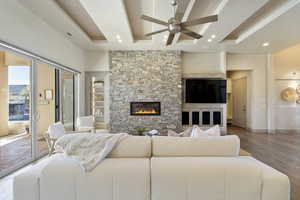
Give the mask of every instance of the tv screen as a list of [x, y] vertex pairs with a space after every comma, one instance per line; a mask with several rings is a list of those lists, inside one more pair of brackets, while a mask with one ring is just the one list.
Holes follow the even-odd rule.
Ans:
[[186, 82], [186, 103], [226, 103], [226, 80], [216, 79], [187, 79]]

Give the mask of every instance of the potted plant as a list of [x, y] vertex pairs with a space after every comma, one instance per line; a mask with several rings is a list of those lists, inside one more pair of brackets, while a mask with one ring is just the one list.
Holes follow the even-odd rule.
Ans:
[[148, 128], [144, 127], [136, 127], [135, 130], [136, 131], [131, 134], [141, 136], [145, 135], [145, 132], [148, 131]]

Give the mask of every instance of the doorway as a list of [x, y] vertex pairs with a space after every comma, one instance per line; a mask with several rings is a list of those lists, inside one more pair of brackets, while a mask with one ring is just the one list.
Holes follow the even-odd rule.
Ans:
[[250, 71], [246, 70], [242, 71], [228, 71], [227, 74], [227, 80], [228, 84], [227, 93], [227, 97], [228, 101], [227, 106], [227, 117], [229, 124], [235, 126], [247, 129], [248, 128], [249, 120], [250, 120], [248, 110], [250, 109], [248, 108], [249, 102], [248, 98], [249, 96], [249, 81], [251, 73]]

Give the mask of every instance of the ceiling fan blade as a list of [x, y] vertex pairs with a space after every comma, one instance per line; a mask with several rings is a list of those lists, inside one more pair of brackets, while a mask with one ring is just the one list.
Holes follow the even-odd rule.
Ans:
[[175, 34], [174, 33], [170, 33], [168, 37], [166, 45], [169, 46], [167, 45], [171, 45], [175, 36]]
[[170, 25], [168, 23], [161, 20], [156, 19], [145, 15], [143, 15], [142, 14], [141, 19], [155, 23], [167, 26]]
[[145, 36], [149, 36], [163, 32], [168, 31], [168, 28], [164, 29], [153, 32], [146, 34], [145, 35]]
[[213, 16], [209, 16], [193, 20], [184, 22], [180, 24], [184, 27], [193, 26], [195, 26], [196, 25], [208, 23], [218, 21], [218, 15], [211, 15]]
[[196, 39], [198, 39], [202, 38], [202, 35], [199, 34], [195, 32], [185, 28], [183, 28], [181, 32], [184, 34]]

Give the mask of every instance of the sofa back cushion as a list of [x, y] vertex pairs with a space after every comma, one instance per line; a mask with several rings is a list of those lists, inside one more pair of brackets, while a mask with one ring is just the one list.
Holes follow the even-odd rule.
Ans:
[[229, 136], [205, 137], [196, 138], [186, 137], [168, 137], [160, 136], [152, 137], [152, 155], [156, 157], [199, 157], [204, 156], [202, 157], [208, 156], [206, 157], [217, 156], [225, 157], [234, 156], [238, 156], [240, 149], [240, 142], [239, 137], [234, 135]]
[[151, 138], [148, 136], [130, 136], [120, 141], [110, 153], [108, 156], [110, 158], [150, 158], [151, 156]]

